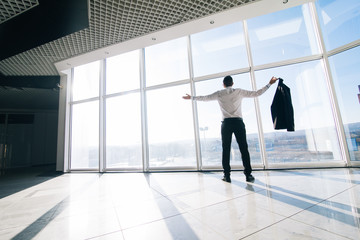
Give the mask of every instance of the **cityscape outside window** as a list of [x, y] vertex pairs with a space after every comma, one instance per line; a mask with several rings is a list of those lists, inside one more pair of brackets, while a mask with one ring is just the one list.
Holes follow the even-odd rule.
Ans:
[[150, 168], [177, 167], [196, 167], [196, 153], [194, 131], [192, 116], [192, 110], [191, 103], [183, 100], [180, 96], [185, 92], [190, 92], [189, 84], [152, 90], [147, 92], [148, 135], [149, 149], [149, 164]]
[[[99, 169], [99, 100], [90, 100], [89, 102], [77, 103], [72, 104], [71, 115], [71, 130], [70, 141], [71, 145], [70, 150], [70, 169]], [[100, 61], [96, 61], [85, 65], [74, 68], [73, 72], [72, 91], [72, 101], [81, 100], [85, 100], [89, 98], [95, 98], [99, 96]]]
[[269, 89], [274, 92], [259, 98], [262, 120], [262, 124], [264, 131], [264, 136], [267, 148], [267, 159], [269, 163], [302, 162], [321, 162], [325, 161], [329, 162], [341, 160], [340, 148], [328, 91], [323, 66], [320, 61], [313, 61], [291, 65], [258, 71], [255, 75], [259, 86], [266, 84], [267, 81], [266, 76], [275, 74], [284, 79], [284, 83], [291, 89], [291, 97], [294, 110], [295, 132], [288, 132], [285, 130], [274, 130], [272, 123], [270, 108], [271, 102], [275, 92], [275, 88]]
[[358, 57], [360, 53], [360, 47], [358, 47], [335, 55], [329, 58], [331, 69], [333, 75], [336, 92], [336, 96], [338, 101], [347, 142], [348, 149], [351, 161], [360, 161], [360, 153], [359, 149], [360, 141], [360, 101], [358, 101], [360, 89], [359, 90], [360, 67], [360, 61]]
[[126, 168], [138, 169], [142, 169], [142, 141], [141, 122], [140, 93], [133, 93], [110, 98], [106, 100], [106, 168], [118, 168], [128, 169]]
[[71, 137], [71, 163], [70, 165], [71, 169], [99, 169], [99, 101], [91, 101], [85, 103], [73, 105], [72, 113], [71, 130], [72, 128]]

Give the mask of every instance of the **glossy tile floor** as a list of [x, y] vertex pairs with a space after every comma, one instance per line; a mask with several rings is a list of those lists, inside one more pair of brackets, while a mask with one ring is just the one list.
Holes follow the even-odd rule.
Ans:
[[152, 239], [160, 240], [167, 239], [216, 239], [262, 239], [360, 239], [360, 168], [347, 169], [332, 169], [255, 171], [256, 182], [247, 185], [242, 172], [232, 172], [232, 183], [227, 183], [220, 180], [223, 175], [219, 172], [201, 173], [193, 172], [171, 173], [110, 173], [100, 174], [96, 173], [44, 174], [23, 172], [0, 177], [0, 239], [123, 239], [127, 240]]

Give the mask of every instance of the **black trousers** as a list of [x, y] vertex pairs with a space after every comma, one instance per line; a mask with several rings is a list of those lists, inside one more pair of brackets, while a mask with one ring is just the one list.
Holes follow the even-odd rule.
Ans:
[[250, 156], [248, 150], [248, 146], [246, 138], [246, 131], [244, 121], [240, 118], [226, 118], [222, 123], [221, 127], [222, 147], [223, 150], [222, 155], [222, 164], [225, 176], [230, 176], [231, 167], [230, 166], [230, 156], [232, 137], [233, 132], [237, 141], [240, 151], [244, 168], [244, 175], [250, 175], [252, 171], [250, 160]]

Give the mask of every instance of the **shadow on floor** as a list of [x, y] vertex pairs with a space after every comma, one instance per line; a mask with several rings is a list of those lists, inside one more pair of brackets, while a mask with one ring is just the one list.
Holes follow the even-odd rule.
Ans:
[[7, 169], [0, 177], [0, 199], [16, 193], [54, 178], [59, 176], [63, 174], [62, 172], [56, 172], [56, 165], [47, 165], [45, 166], [41, 166], [22, 168], [11, 169]]

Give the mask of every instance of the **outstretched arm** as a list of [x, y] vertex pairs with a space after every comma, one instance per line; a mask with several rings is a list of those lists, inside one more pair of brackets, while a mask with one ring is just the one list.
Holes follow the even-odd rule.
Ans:
[[271, 85], [275, 83], [275, 82], [279, 79], [275, 77], [272, 77], [267, 85], [266, 85], [262, 88], [255, 91], [241, 90], [242, 91], [242, 95], [245, 97], [257, 97], [261, 95], [270, 88]]
[[201, 101], [209, 101], [216, 100], [218, 97], [218, 92], [215, 92], [209, 95], [201, 96], [192, 96], [188, 94], [187, 93], [184, 97], [183, 95], [183, 99], [188, 99], [186, 100], [191, 99]]
[[[260, 95], [267, 90], [270, 86], [268, 85], [269, 86], [265, 86], [264, 88], [257, 91], [246, 91], [244, 92], [248, 92], [247, 97], [255, 97]], [[217, 98], [217, 92], [214, 93], [206, 96], [201, 96], [193, 97], [197, 100], [205, 101], [214, 100]], [[273, 76], [270, 80], [269, 83], [271, 85], [275, 83], [275, 82], [279, 79]], [[192, 97], [192, 96], [188, 94], [187, 94], [181, 98], [188, 100], [193, 98]]]

